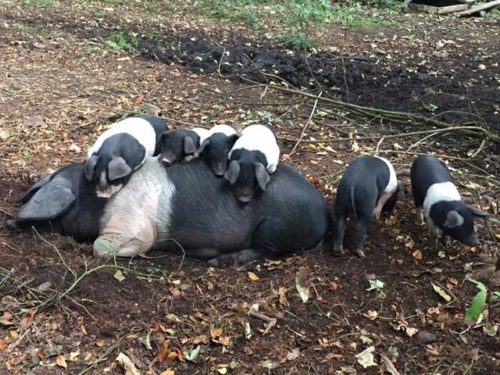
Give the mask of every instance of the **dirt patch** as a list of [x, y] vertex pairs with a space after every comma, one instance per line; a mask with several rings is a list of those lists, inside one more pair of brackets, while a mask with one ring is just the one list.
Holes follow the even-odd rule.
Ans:
[[[477, 222], [483, 248], [474, 250], [454, 243], [440, 256], [430, 249], [426, 230], [415, 224], [412, 196], [402, 194], [395, 216], [370, 227], [366, 247], [367, 260], [350, 255], [332, 258], [328, 242], [307, 253], [278, 260], [256, 262], [244, 268], [211, 269], [203, 262], [168, 253], [152, 252], [148, 258], [103, 265], [92, 258], [92, 244], [80, 244], [58, 235], [9, 234], [3, 226], [5, 219], [17, 211], [15, 201], [37, 178], [52, 169], [81, 159], [93, 138], [118, 116], [152, 103], [162, 109], [171, 126], [208, 126], [217, 122], [236, 123], [267, 120], [277, 132], [284, 155], [290, 153], [311, 113], [314, 102], [244, 84], [241, 74], [263, 83], [266, 79], [253, 65], [305, 87], [315, 87], [305, 58], [268, 43], [245, 39], [228, 32], [220, 40], [185, 27], [165, 32], [165, 38], [180, 48], [175, 53], [164, 45], [139, 44], [145, 54], [108, 50], [104, 42], [112, 30], [146, 30], [122, 19], [106, 19], [106, 26], [62, 1], [61, 8], [5, 10], [0, 21], [1, 70], [7, 72], [0, 84], [0, 127], [14, 134], [0, 144], [2, 174], [0, 178], [0, 314], [0, 362], [9, 373], [123, 373], [114, 360], [119, 352], [127, 353], [142, 373], [159, 373], [172, 368], [176, 374], [212, 374], [226, 367], [229, 374], [293, 374], [380, 373], [383, 368], [380, 352], [390, 358], [400, 373], [491, 374], [498, 372], [500, 342], [498, 334], [490, 338], [483, 330], [484, 324], [469, 329], [462, 316], [476, 290], [464, 277], [494, 261], [498, 245], [483, 222]], [[396, 86], [411, 87], [420, 96], [429, 85], [434, 90], [428, 101], [436, 104], [441, 96], [448, 98], [439, 105], [463, 109], [470, 100], [458, 78], [431, 73], [445, 63], [482, 64], [467, 57], [478, 54], [478, 45], [458, 41], [468, 32], [459, 28], [441, 29], [441, 20], [434, 20], [433, 34], [417, 34], [421, 40], [456, 40], [448, 60], [413, 71], [409, 51], [426, 56], [434, 51], [425, 42], [421, 50], [414, 38], [402, 44], [390, 42], [394, 35], [407, 36], [407, 30], [365, 36], [365, 31], [336, 29], [340, 51], [309, 55], [307, 61], [317, 80], [349, 100], [368, 104], [373, 100], [387, 108], [422, 109], [418, 101], [403, 97]], [[287, 161], [319, 188], [331, 204], [340, 175], [348, 162], [363, 152], [374, 152], [380, 138], [401, 131], [392, 125], [361, 121], [320, 104], [294, 154]], [[445, 139], [424, 141], [411, 137], [382, 142], [379, 150], [399, 168], [407, 168], [416, 154], [434, 152], [450, 164], [467, 202], [478, 205], [477, 193], [490, 204], [490, 213], [499, 200], [498, 157], [485, 146], [470, 160], [466, 151], [477, 151], [479, 144], [452, 134]], [[471, 90], [479, 90], [482, 84], [490, 97], [476, 101], [468, 115], [448, 119], [465, 121], [475, 107], [491, 128], [495, 118], [488, 106], [494, 96], [489, 62], [484, 77], [472, 83]], [[371, 345], [376, 347], [376, 366], [363, 370], [356, 356]], [[303, 273], [310, 288], [309, 301], [304, 304], [296, 290], [296, 273]], [[491, 29], [479, 55], [483, 57], [494, 52], [496, 27]], [[257, 303], [261, 314], [277, 322], [267, 332], [267, 322], [247, 313]], [[498, 305], [491, 305], [488, 318], [493, 325], [500, 324]], [[226, 61], [232, 80], [221, 79], [215, 72]], [[381, 292], [367, 291], [373, 278], [386, 283]], [[434, 291], [432, 284], [443, 287], [452, 299], [448, 303]], [[57, 365], [59, 355], [65, 358], [67, 370]], [[44, 24], [47, 31], [36, 34], [33, 27]], [[352, 243], [353, 229], [350, 225], [345, 243]], [[469, 80], [476, 74], [457, 68]], [[491, 221], [492, 233], [498, 233], [498, 224]], [[198, 357], [187, 359], [199, 347]], [[350, 135], [372, 138], [353, 140]]]

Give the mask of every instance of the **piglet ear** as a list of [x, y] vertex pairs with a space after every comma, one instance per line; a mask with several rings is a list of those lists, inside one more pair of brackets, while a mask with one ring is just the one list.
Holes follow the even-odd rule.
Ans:
[[238, 177], [240, 170], [240, 168], [239, 161], [235, 160], [232, 160], [228, 168], [224, 175], [224, 178], [229, 181], [229, 182], [232, 186], [236, 181]]
[[17, 200], [17, 203], [26, 203], [38, 190], [49, 182], [52, 178], [54, 174], [51, 174], [44, 177], [33, 185], [24, 195], [23, 197]]
[[239, 136], [238, 134], [234, 134], [229, 136], [228, 137], [228, 144], [229, 148], [232, 148], [236, 141], [238, 140]]
[[460, 226], [464, 223], [464, 218], [457, 212], [458, 211], [452, 210], [448, 212], [444, 226], [451, 229]]
[[204, 151], [206, 147], [210, 145], [210, 139], [205, 139], [202, 143], [198, 149], [195, 153], [195, 157], [199, 157]]
[[471, 206], [468, 207], [471, 209], [473, 215], [479, 217], [484, 217], [489, 216], [489, 214], [475, 207]]
[[88, 181], [92, 181], [92, 178], [94, 173], [95, 167], [99, 159], [99, 157], [97, 154], [93, 154], [87, 161], [84, 166], [84, 172], [86, 177]]
[[132, 172], [132, 168], [128, 165], [122, 157], [115, 157], [109, 162], [108, 167], [108, 176], [111, 181], [118, 180], [116, 179], [122, 178], [128, 175]]
[[270, 177], [269, 174], [266, 169], [262, 163], [255, 163], [255, 174], [259, 187], [264, 191], [270, 181]]
[[184, 153], [187, 154], [194, 154], [197, 150], [196, 146], [192, 137], [186, 136], [188, 137], [184, 137], [183, 144], [184, 142]]
[[168, 135], [168, 131], [164, 131], [164, 132], [160, 134], [156, 143], [155, 152], [155, 153], [159, 153], [162, 149], [162, 144], [167, 137]]

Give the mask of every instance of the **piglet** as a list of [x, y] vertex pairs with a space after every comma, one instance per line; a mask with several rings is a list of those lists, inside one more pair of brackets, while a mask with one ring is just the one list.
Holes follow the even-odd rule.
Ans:
[[123, 187], [127, 182], [132, 172], [140, 167], [144, 163], [145, 158], [156, 155], [156, 148], [158, 137], [166, 130], [166, 124], [164, 120], [155, 116], [144, 115], [127, 118], [116, 123], [109, 129], [99, 136], [93, 146], [89, 149], [85, 166], [85, 175], [96, 187], [96, 195], [101, 198], [109, 198]]
[[263, 192], [270, 181], [270, 174], [274, 173], [277, 167], [280, 154], [280, 150], [273, 132], [267, 126], [261, 125], [251, 125], [242, 130], [240, 138], [235, 143], [229, 154], [229, 166], [224, 176], [227, 181], [232, 185], [235, 196], [241, 203], [248, 203], [259, 189]]
[[212, 127], [204, 136], [200, 136], [200, 146], [194, 156], [203, 158], [211, 168], [215, 175], [219, 177], [223, 176], [227, 169], [227, 161], [229, 152], [238, 138], [238, 135], [235, 129], [227, 125], [222, 124]]
[[470, 246], [476, 246], [480, 245], [474, 229], [474, 216], [481, 217], [487, 216], [488, 214], [474, 207], [466, 205], [462, 200], [450, 174], [441, 161], [433, 156], [428, 155], [418, 157], [414, 162], [411, 168], [411, 182], [418, 218], [423, 223], [425, 216], [435, 248], [439, 247], [439, 236], [443, 234], [443, 240], [448, 243], [450, 237]]
[[337, 189], [334, 211], [334, 218], [333, 239], [334, 243], [333, 254], [340, 255], [344, 253], [343, 246], [343, 241], [347, 216], [352, 214], [356, 221], [355, 252], [361, 257], [365, 257], [364, 250], [364, 244], [367, 228], [373, 217], [379, 220], [382, 211], [391, 213], [395, 206], [398, 192], [404, 189], [403, 183], [397, 180], [394, 168], [387, 159], [376, 156], [362, 156], [354, 161], [346, 170]]
[[178, 161], [188, 162], [192, 160], [200, 145], [200, 138], [205, 137], [208, 132], [208, 130], [201, 128], [195, 128], [191, 129], [179, 129], [167, 131], [162, 133], [158, 141], [157, 148], [160, 152], [158, 157], [161, 162], [168, 166]]

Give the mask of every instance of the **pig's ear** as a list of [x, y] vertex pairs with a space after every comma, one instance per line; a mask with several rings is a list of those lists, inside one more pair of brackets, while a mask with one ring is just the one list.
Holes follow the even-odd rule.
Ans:
[[72, 190], [72, 186], [71, 182], [63, 178], [57, 178], [57, 177], [52, 180], [40, 188], [26, 204], [22, 206], [18, 214], [17, 220], [49, 220], [57, 217], [67, 211], [76, 198]]
[[464, 218], [457, 212], [458, 211], [452, 210], [448, 212], [444, 226], [451, 229], [460, 226], [464, 223]]
[[113, 181], [124, 177], [128, 175], [132, 172], [132, 168], [128, 165], [122, 157], [115, 157], [109, 162], [108, 167], [108, 176], [111, 181]]
[[160, 134], [156, 143], [155, 152], [155, 154], [157, 154], [162, 151], [162, 144], [167, 137], [168, 135], [168, 131], [164, 131], [164, 132]]
[[205, 139], [201, 144], [197, 151], [195, 153], [195, 157], [199, 157], [204, 151], [206, 147], [210, 145], [210, 139]]
[[471, 209], [473, 215], [479, 217], [484, 217], [489, 216], [489, 214], [475, 207], [471, 206], [468, 207]]
[[54, 174], [50, 174], [50, 175], [45, 176], [40, 180], [33, 185], [24, 195], [23, 197], [18, 200], [17, 199], [17, 203], [26, 203], [38, 190], [49, 182], [52, 178]]
[[236, 141], [238, 140], [239, 136], [238, 134], [234, 134], [229, 136], [228, 137], [228, 144], [229, 148], [232, 148]]
[[184, 137], [183, 144], [184, 142], [184, 153], [187, 154], [194, 154], [197, 150], [197, 148], [192, 137], [186, 136], [188, 137]]
[[259, 187], [264, 191], [270, 181], [270, 177], [269, 174], [266, 169], [262, 163], [255, 163], [255, 174]]
[[239, 161], [235, 160], [233, 160], [229, 165], [229, 166], [227, 170], [224, 175], [224, 178], [229, 181], [229, 182], [232, 186], [236, 181], [238, 177], [240, 170], [240, 166]]
[[94, 172], [95, 167], [98, 161], [99, 157], [96, 153], [89, 158], [85, 164], [84, 168], [84, 172], [86, 177], [88, 181], [92, 181], [92, 179]]

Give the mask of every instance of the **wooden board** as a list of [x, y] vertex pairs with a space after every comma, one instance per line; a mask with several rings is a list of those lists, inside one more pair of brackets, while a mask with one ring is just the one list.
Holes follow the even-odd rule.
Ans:
[[496, 7], [500, 6], [500, 0], [495, 0], [487, 3], [479, 4], [474, 6], [469, 9], [460, 12], [455, 16], [460, 17], [461, 17], [470, 15]]
[[410, 9], [413, 9], [418, 11], [430, 13], [435, 14], [445, 14], [450, 13], [467, 10], [470, 6], [466, 4], [460, 4], [441, 7], [432, 6], [428, 5], [411, 3], [409, 5]]

